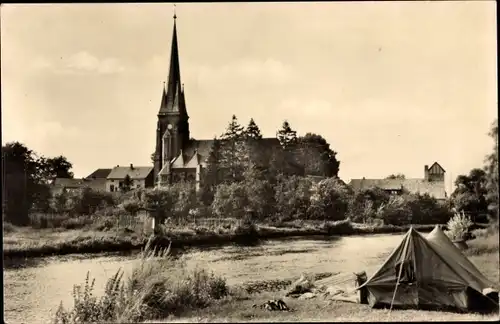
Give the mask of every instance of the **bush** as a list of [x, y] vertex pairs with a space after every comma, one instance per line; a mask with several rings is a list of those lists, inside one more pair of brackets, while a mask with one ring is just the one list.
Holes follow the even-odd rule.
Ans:
[[3, 225], [3, 229], [4, 233], [11, 233], [16, 231], [16, 227], [12, 224], [8, 222], [5, 222], [4, 220]]
[[170, 257], [168, 249], [157, 252], [151, 245], [150, 239], [140, 257], [142, 261], [135, 266], [127, 280], [123, 280], [123, 273], [120, 269], [113, 277], [108, 280], [104, 294], [99, 298], [93, 296], [94, 282], [88, 274], [82, 291], [81, 286], [74, 286], [74, 305], [72, 309], [66, 310], [61, 303], [54, 320], [55, 323], [121, 322], [137, 322], [160, 318], [165, 318], [172, 314], [178, 315], [187, 310], [208, 306], [213, 300], [220, 299], [228, 294], [228, 287], [224, 279], [202, 269], [187, 271], [183, 263]]
[[352, 223], [348, 220], [343, 220], [339, 221], [333, 222], [328, 222], [324, 223], [323, 228], [329, 235], [346, 235], [353, 234], [354, 232], [354, 228]]
[[219, 217], [233, 217], [239, 219], [243, 219], [244, 216], [248, 214], [249, 199], [243, 182], [238, 183], [221, 184], [217, 187], [212, 204], [212, 210], [213, 214]]
[[116, 205], [115, 199], [111, 193], [98, 191], [93, 190], [89, 188], [86, 188], [81, 191], [75, 192], [71, 192], [63, 193], [65, 196], [64, 200], [62, 197], [56, 198], [61, 201], [65, 200], [66, 205], [64, 209], [71, 214], [78, 215], [92, 215], [97, 211], [103, 209], [107, 207]]
[[379, 208], [389, 202], [390, 196], [387, 192], [379, 188], [368, 188], [354, 193], [349, 203], [349, 207], [348, 216], [352, 221], [362, 223], [369, 223], [376, 217], [376, 213]]
[[307, 178], [296, 176], [286, 176], [280, 175], [277, 179], [277, 183], [275, 187], [275, 191], [276, 213], [280, 216], [281, 221], [285, 221], [295, 219], [307, 219], [307, 212], [310, 205], [312, 182]]
[[411, 210], [405, 200], [405, 196], [391, 196], [388, 203], [382, 206], [377, 210], [376, 217], [383, 220], [385, 224], [396, 225], [407, 225], [411, 223]]
[[470, 219], [462, 212], [461, 214], [457, 213], [448, 221], [447, 226], [448, 230], [444, 233], [452, 240], [463, 240], [467, 238], [470, 228], [473, 224]]
[[311, 204], [309, 210], [310, 218], [317, 219], [342, 220], [346, 218], [350, 199], [351, 199], [351, 193], [349, 188], [338, 178], [328, 178], [322, 181], [317, 185], [316, 192], [311, 197]]
[[51, 214], [35, 213], [31, 213], [29, 217], [31, 227], [36, 229], [57, 228], [63, 227], [63, 223], [71, 217], [67, 214]]
[[242, 184], [245, 188], [248, 198], [248, 207], [252, 214], [254, 219], [264, 220], [266, 218], [274, 214], [274, 209], [275, 204], [274, 197], [274, 189], [271, 185], [267, 180], [251, 179], [246, 179]]

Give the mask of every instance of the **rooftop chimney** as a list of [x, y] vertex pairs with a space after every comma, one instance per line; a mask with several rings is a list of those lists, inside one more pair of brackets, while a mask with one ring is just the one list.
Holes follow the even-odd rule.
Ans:
[[132, 163], [130, 165], [130, 169], [132, 169], [133, 171], [134, 167]]
[[424, 179], [427, 181], [429, 181], [429, 169], [428, 165], [425, 165], [424, 168]]

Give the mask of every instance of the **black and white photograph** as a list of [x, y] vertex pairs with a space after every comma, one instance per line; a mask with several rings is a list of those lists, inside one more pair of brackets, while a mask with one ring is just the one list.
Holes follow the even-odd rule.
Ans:
[[142, 3], [6, 3], [0, 4], [3, 272], [3, 317], [5, 323], [82, 324], [86, 323], [335, 322], [499, 321], [499, 216], [497, 36], [496, 1], [461, 1], [192, 2]]

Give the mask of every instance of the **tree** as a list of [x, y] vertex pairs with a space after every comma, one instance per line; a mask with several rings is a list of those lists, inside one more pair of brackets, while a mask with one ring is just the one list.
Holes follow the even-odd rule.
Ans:
[[283, 150], [281, 151], [274, 151], [271, 157], [270, 166], [272, 173], [277, 174], [283, 174], [288, 176], [295, 175], [304, 175], [304, 168], [299, 162], [297, 154], [297, 148], [298, 140], [296, 131], [292, 129], [288, 121], [285, 120], [282, 125], [281, 129], [277, 133], [277, 138], [280, 143]]
[[275, 187], [275, 191], [276, 211], [278, 215], [282, 220], [297, 219], [303, 219], [307, 217], [307, 212], [310, 205], [312, 182], [307, 178], [296, 176], [291, 176], [279, 175], [277, 179], [277, 183]]
[[386, 177], [385, 179], [400, 179], [404, 180], [405, 179], [405, 175], [400, 173], [396, 174], [392, 174]]
[[284, 150], [288, 150], [294, 148], [297, 143], [297, 135], [296, 131], [292, 130], [292, 129], [288, 121], [285, 120], [282, 125], [282, 127], [277, 133], [277, 137], [280, 143]]
[[[245, 157], [245, 161], [243, 161], [244, 173], [249, 174], [248, 172], [259, 179], [269, 178], [269, 167], [271, 155], [269, 148], [263, 145], [262, 136], [261, 131], [255, 122], [252, 117], [247, 127], [244, 131], [243, 135], [245, 142], [245, 148], [246, 152]], [[247, 179], [247, 176], [243, 176]]]
[[203, 203], [208, 207], [213, 201], [213, 199], [216, 188], [222, 181], [220, 163], [220, 156], [221, 146], [220, 141], [216, 138], [214, 138], [209, 155], [207, 159], [207, 168], [203, 171], [202, 182], [200, 188], [200, 197]]
[[248, 195], [243, 182], [228, 183], [220, 184], [217, 188], [212, 205], [213, 214], [219, 217], [233, 217], [237, 219], [242, 219], [248, 214], [248, 210], [247, 210], [249, 203]]
[[487, 181], [486, 172], [481, 169], [475, 168], [470, 171], [468, 175], [459, 175], [455, 182], [456, 188], [450, 197], [456, 210], [459, 211], [463, 211], [476, 217], [483, 214], [487, 213], [488, 205], [486, 198], [487, 191], [486, 186]]
[[225, 133], [221, 135], [221, 141], [220, 164], [222, 169], [224, 169], [224, 180], [228, 182], [241, 181], [245, 162], [248, 160], [248, 155], [245, 148], [245, 143], [243, 135], [243, 128], [239, 123], [236, 116], [234, 114], [231, 121], [227, 127]]
[[485, 162], [486, 184], [486, 198], [488, 205], [488, 209], [490, 220], [498, 221], [499, 211], [499, 185], [498, 154], [498, 120], [496, 120], [491, 124], [491, 129], [488, 135], [493, 139], [494, 144], [493, 148], [493, 152], [486, 157]]
[[62, 156], [52, 158], [48, 158], [40, 157], [37, 162], [38, 162], [42, 178], [44, 183], [50, 183], [57, 178], [73, 178], [74, 174], [71, 170], [72, 168], [72, 163], [69, 162], [66, 157]]
[[321, 181], [317, 186], [316, 191], [311, 198], [311, 205], [308, 213], [315, 219], [342, 220], [346, 218], [348, 208], [352, 193], [349, 187], [344, 182], [337, 178], [328, 178]]
[[337, 153], [331, 149], [329, 143], [320, 135], [312, 133], [307, 133], [306, 135], [298, 139], [299, 152], [298, 152], [300, 164], [304, 167], [306, 174], [313, 175], [331, 177], [335, 177], [338, 175], [340, 162], [336, 158]]
[[121, 188], [122, 192], [127, 192], [131, 190], [131, 185], [132, 187], [133, 182], [130, 176], [127, 174], [124, 179]]
[[41, 186], [39, 172], [40, 170], [35, 153], [24, 145], [18, 142], [11, 142], [2, 147], [2, 157], [4, 178], [3, 179], [3, 212], [5, 216], [5, 220], [19, 226], [28, 225], [29, 221], [29, 213], [36, 200], [36, 195]]
[[255, 122], [253, 118], [251, 118], [249, 123], [247, 127], [243, 132], [243, 136], [248, 140], [248, 139], [253, 140], [258, 140], [262, 139], [262, 135], [259, 128]]

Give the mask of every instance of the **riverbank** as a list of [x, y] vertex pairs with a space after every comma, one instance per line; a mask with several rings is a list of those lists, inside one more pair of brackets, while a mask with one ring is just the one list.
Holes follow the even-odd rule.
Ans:
[[[460, 314], [449, 312], [406, 310], [393, 310], [389, 318], [387, 310], [381, 310], [373, 309], [368, 306], [355, 303], [339, 302], [328, 302], [321, 297], [305, 300], [300, 300], [284, 297], [286, 291], [282, 289], [277, 291], [261, 291], [234, 297], [214, 303], [205, 309], [194, 310], [184, 314], [180, 317], [171, 317], [164, 320], [171, 322], [269, 322], [308, 321], [370, 322], [401, 321], [498, 321], [499, 317], [498, 313], [485, 315], [475, 314]], [[499, 237], [497, 232], [496, 234], [479, 237], [469, 242], [469, 248], [465, 253], [484, 275], [497, 284], [497, 290], [500, 286], [498, 266], [499, 258]], [[251, 307], [255, 304], [261, 304], [265, 301], [278, 298], [283, 299], [294, 312], [269, 311]], [[381, 257], [380, 264], [384, 261]]]
[[[352, 223], [348, 221], [332, 222], [303, 222], [297, 223], [286, 223], [275, 226], [267, 224], [258, 224], [225, 228], [210, 228], [197, 226], [168, 229], [154, 239], [154, 243], [160, 247], [167, 247], [171, 241], [173, 248], [178, 248], [209, 245], [220, 245], [235, 242], [240, 242], [244, 243], [262, 239], [317, 236], [334, 236], [401, 233], [408, 230], [410, 226], [394, 226], [390, 225], [374, 226]], [[35, 229], [26, 227], [12, 229], [8, 232], [4, 232], [3, 240], [4, 258], [25, 258], [73, 254], [87, 254], [109, 252], [118, 252], [138, 250], [144, 247], [149, 236], [126, 229], [114, 229], [106, 231], [100, 231], [93, 229], [79, 229], [75, 230], [57, 229]], [[432, 230], [435, 225], [413, 225], [420, 231], [426, 232]]]

